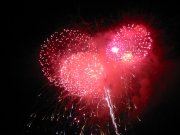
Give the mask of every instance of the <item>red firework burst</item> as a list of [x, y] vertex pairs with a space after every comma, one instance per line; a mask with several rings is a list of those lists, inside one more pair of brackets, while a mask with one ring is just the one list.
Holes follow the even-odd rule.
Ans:
[[152, 40], [150, 36], [150, 32], [148, 32], [146, 28], [142, 25], [135, 25], [134, 24], [130, 25], [124, 26], [117, 31], [114, 36], [111, 42], [108, 43], [106, 50], [106, 54], [109, 60], [117, 62], [123, 61], [126, 62], [126, 61], [131, 62], [129, 61], [133, 62], [142, 59], [147, 56], [148, 53], [151, 47]]
[[[66, 29], [65, 29], [61, 32], [56, 32], [49, 37], [51, 38], [47, 38], [47, 39], [41, 47], [40, 55], [40, 59], [39, 60], [42, 67], [42, 70], [44, 74], [48, 79], [49, 81], [54, 83], [57, 86], [63, 85], [64, 86], [70, 86], [64, 81], [68, 78], [64, 76], [66, 73], [67, 75], [67, 70], [65, 70], [65, 64], [67, 67], [67, 61], [71, 63], [71, 65], [73, 60], [69, 60], [74, 58], [75, 62], [77, 65], [78, 60], [76, 59], [83, 59], [83, 53], [79, 53], [82, 55], [75, 55], [76, 53], [81, 52], [96, 52], [96, 50], [91, 39], [88, 35], [83, 33], [78, 30]], [[64, 75], [62, 74], [64, 73], [59, 74], [60, 72], [61, 71], [65, 71]], [[65, 90], [71, 91], [73, 90], [67, 90], [72, 88], [69, 87]], [[63, 69], [61, 70], [60, 68], [63, 64]], [[85, 59], [84, 60], [84, 62], [88, 62]], [[76, 71], [78, 67], [74, 68]], [[73, 94], [77, 93], [72, 92]], [[70, 55], [75, 54], [72, 56]], [[60, 77], [65, 77], [63, 78]]]
[[104, 68], [100, 60], [99, 58], [98, 60], [98, 55], [87, 52], [88, 53], [84, 53], [80, 52], [82, 53], [77, 53], [72, 55], [65, 60], [64, 61], [61, 68], [60, 67], [59, 80], [60, 82], [66, 90], [70, 92], [71, 94], [76, 95], [81, 97], [88, 96], [94, 97], [96, 98], [102, 95], [103, 85], [103, 80]]

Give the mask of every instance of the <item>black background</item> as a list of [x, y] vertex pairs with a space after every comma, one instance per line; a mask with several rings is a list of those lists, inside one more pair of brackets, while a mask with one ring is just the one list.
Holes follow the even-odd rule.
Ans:
[[[60, 1], [59, 2], [49, 1], [29, 1], [9, 2], [5, 11], [6, 15], [8, 18], [8, 31], [6, 43], [7, 45], [2, 45], [4, 48], [3, 55], [5, 59], [2, 60], [6, 71], [4, 73], [6, 77], [4, 80], [5, 88], [1, 88], [5, 93], [2, 99], [5, 104], [2, 108], [5, 112], [2, 116], [4, 128], [2, 135], [10, 133], [17, 134], [25, 134], [26, 126], [29, 116], [33, 109], [38, 91], [42, 87], [45, 80], [42, 76], [38, 61], [40, 45], [44, 39], [59, 28], [68, 24], [74, 24], [78, 25], [79, 22], [91, 22], [95, 25], [97, 20], [100, 25], [107, 26], [111, 23], [114, 23], [124, 16], [128, 15], [128, 17], [145, 16], [146, 20], [153, 23], [152, 25], [164, 34], [163, 38], [165, 40], [162, 45], [171, 51], [165, 51], [163, 58], [174, 63], [178, 66], [179, 65], [180, 49], [179, 35], [180, 21], [180, 8], [178, 2], [170, 0], [168, 1], [125, 1], [127, 0], [112, 2], [114, 1], [93, 1], [89, 0], [85, 1], [71, 0], [73, 1], [68, 0]], [[133, 133], [139, 135], [149, 135], [178, 134], [179, 130], [180, 114], [179, 108], [180, 104], [179, 91], [179, 67], [175, 68], [172, 84], [168, 89], [171, 91], [157, 106], [150, 110], [146, 117], [141, 124], [137, 124], [134, 128]]]

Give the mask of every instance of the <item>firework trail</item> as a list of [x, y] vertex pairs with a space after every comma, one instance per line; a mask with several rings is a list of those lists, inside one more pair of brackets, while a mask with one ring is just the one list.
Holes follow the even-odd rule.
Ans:
[[120, 133], [118, 133], [117, 125], [114, 113], [113, 108], [113, 106], [111, 100], [109, 89], [105, 88], [104, 87], [105, 93], [105, 99], [107, 102], [109, 108], [110, 114], [112, 121], [112, 122], [114, 126], [116, 135], [120, 135]]

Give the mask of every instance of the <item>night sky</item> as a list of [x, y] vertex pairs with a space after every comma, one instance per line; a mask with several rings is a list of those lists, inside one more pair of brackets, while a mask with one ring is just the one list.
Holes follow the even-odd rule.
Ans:
[[[95, 28], [100, 31], [111, 25], [115, 25], [123, 19], [135, 19], [143, 20], [152, 26], [155, 31], [156, 43], [155, 51], [159, 58], [160, 63], [163, 63], [162, 73], [159, 74], [156, 84], [154, 84], [154, 90], [161, 89], [153, 99], [158, 100], [153, 102], [146, 112], [142, 122], [134, 125], [133, 131], [129, 130], [127, 134], [140, 135], [170, 135], [178, 134], [179, 130], [180, 114], [180, 65], [180, 13], [179, 15], [180, 9], [178, 2], [170, 0], [168, 1], [133, 1], [134, 0], [127, 1], [125, 0], [117, 2], [109, 1], [100, 2], [88, 0], [89, 1], [67, 0], [57, 2], [49, 1], [36, 2], [38, 1], [9, 2], [7, 7], [8, 27], [7, 41], [8, 45], [2, 44], [2, 48], [6, 50], [2, 52], [5, 58], [3, 58], [5, 70], [9, 71], [2, 73], [6, 76], [4, 80], [5, 87], [0, 90], [5, 92], [7, 94], [3, 94], [2, 102], [6, 104], [2, 108], [5, 114], [1, 116], [3, 120], [3, 125], [5, 125], [2, 135], [10, 133], [20, 135], [28, 135], [26, 125], [29, 119], [29, 115], [34, 111], [34, 107], [38, 101], [37, 100], [37, 96], [47, 80], [43, 75], [38, 61], [40, 46], [44, 39], [45, 39], [56, 30], [65, 26], [79, 25], [80, 24], [86, 26], [87, 24], [93, 26], [92, 29]], [[33, 131], [33, 134], [42, 134], [38, 131]]]

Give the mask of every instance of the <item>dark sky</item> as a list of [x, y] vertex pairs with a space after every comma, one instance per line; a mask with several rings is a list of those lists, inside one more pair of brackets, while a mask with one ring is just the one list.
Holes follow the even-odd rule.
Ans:
[[106, 28], [110, 24], [116, 24], [122, 18], [138, 18], [143, 16], [147, 22], [153, 26], [158, 31], [163, 34], [159, 46], [163, 48], [163, 52], [160, 57], [165, 61], [172, 63], [174, 69], [173, 74], [169, 73], [168, 75], [172, 77], [172, 85], [169, 86], [168, 91], [170, 91], [158, 105], [149, 111], [146, 118], [143, 123], [136, 126], [133, 131], [135, 135], [150, 135], [178, 134], [179, 130], [180, 114], [179, 108], [180, 102], [179, 92], [180, 88], [179, 83], [179, 77], [180, 47], [180, 36], [179, 32], [180, 24], [180, 9], [178, 1], [169, 0], [169, 1], [132, 1], [134, 0], [128, 1], [124, 0], [119, 2], [107, 1], [100, 2], [88, 0], [81, 1], [59, 0], [59, 2], [47, 1], [32, 1], [28, 1], [8, 3], [5, 13], [8, 18], [8, 27], [7, 46], [3, 46], [3, 55], [5, 56], [5, 60], [3, 59], [5, 67], [9, 71], [4, 75], [8, 78], [5, 80], [6, 88], [1, 90], [8, 94], [4, 94], [3, 101], [5, 104], [2, 110], [5, 110], [5, 115], [2, 115], [4, 121], [5, 129], [3, 134], [10, 133], [21, 135], [25, 133], [25, 126], [28, 120], [28, 116], [33, 110], [32, 108], [36, 101], [36, 96], [46, 80], [42, 76], [39, 65], [38, 60], [40, 45], [44, 39], [59, 28], [68, 25], [83, 23], [92, 23], [92, 25], [97, 24]]

